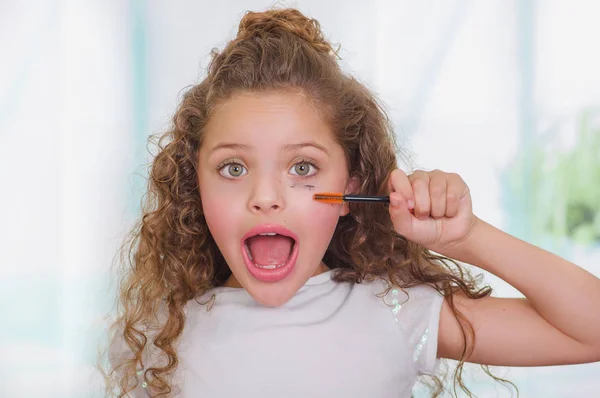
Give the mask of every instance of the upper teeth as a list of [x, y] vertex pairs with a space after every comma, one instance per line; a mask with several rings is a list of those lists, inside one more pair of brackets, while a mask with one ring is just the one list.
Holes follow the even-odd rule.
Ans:
[[265, 236], [272, 236], [277, 234], [274, 232], [267, 232], [265, 233], [261, 233], [258, 235]]

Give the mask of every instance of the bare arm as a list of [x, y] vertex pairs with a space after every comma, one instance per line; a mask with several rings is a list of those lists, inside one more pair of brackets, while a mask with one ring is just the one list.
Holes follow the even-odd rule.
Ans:
[[[509, 235], [478, 219], [467, 237], [450, 248], [444, 254], [486, 270], [498, 276], [516, 288], [525, 295], [527, 299], [510, 299], [489, 297], [478, 300], [469, 299], [461, 295], [454, 296], [456, 305], [474, 325], [476, 336], [475, 350], [467, 361], [489, 365], [530, 366], [569, 364], [600, 361], [600, 280], [585, 270], [551, 253]], [[440, 357], [459, 359], [463, 344], [459, 326], [448, 305], [444, 304], [440, 320], [439, 345], [438, 353]]]
[[[394, 170], [389, 177], [390, 199], [390, 216], [396, 231], [408, 239], [436, 252], [491, 272], [522, 292], [527, 299], [504, 299], [489, 297], [477, 300], [458, 294], [454, 296], [457, 308], [470, 320], [475, 330], [475, 345], [473, 353], [465, 360], [483, 364], [521, 366], [564, 364], [600, 361], [600, 280], [581, 268], [559, 257], [507, 234], [482, 221], [472, 213], [470, 190], [459, 175], [438, 170], [427, 172], [419, 170], [408, 176], [401, 170]], [[440, 320], [438, 353], [440, 357], [458, 359], [464, 349], [460, 326], [447, 303], [443, 306]]]

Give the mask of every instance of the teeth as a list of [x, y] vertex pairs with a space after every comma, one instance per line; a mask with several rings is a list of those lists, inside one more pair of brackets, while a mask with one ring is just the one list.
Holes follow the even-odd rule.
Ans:
[[268, 232], [266, 233], [262, 233], [258, 235], [265, 236], [273, 236], [277, 234], [274, 232]]
[[265, 266], [261, 265], [255, 264], [256, 267], [266, 269], [274, 269], [278, 267], [274, 265], [263, 265]]
[[245, 246], [245, 249], [248, 255], [250, 260], [253, 261], [253, 259], [251, 253], [247, 244], [243, 245]]
[[266, 269], [274, 269], [279, 268], [284, 266], [286, 264], [276, 265], [261, 265], [254, 263], [254, 264], [257, 268]]

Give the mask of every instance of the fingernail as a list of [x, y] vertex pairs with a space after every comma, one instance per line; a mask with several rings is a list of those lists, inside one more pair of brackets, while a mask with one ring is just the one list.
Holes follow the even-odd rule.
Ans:
[[407, 202], [407, 205], [409, 209], [413, 209], [414, 207], [414, 201], [411, 199], [410, 198]]
[[400, 203], [398, 200], [392, 199], [390, 202], [391, 206], [394, 207], [398, 207]]

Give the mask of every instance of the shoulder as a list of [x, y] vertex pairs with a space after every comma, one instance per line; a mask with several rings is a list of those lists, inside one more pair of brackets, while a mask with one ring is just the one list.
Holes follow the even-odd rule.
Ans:
[[393, 304], [397, 310], [397, 319], [409, 324], [413, 328], [421, 329], [417, 326], [425, 326], [426, 328], [437, 327], [441, 312], [443, 301], [443, 295], [430, 285], [422, 284], [406, 288], [394, 288], [387, 295], [388, 301], [390, 297]]
[[420, 284], [409, 287], [402, 287], [394, 285], [386, 279], [382, 278], [378, 278], [373, 281], [362, 283], [364, 289], [382, 299], [387, 304], [400, 305], [401, 308], [408, 306], [412, 308], [417, 308], [421, 306], [425, 306], [436, 305], [441, 307], [443, 299], [443, 295], [432, 286], [425, 284]]
[[395, 286], [384, 279], [379, 279], [365, 284], [363, 289], [371, 291], [381, 307], [387, 312], [391, 324], [395, 325], [393, 334], [395, 341], [400, 343], [418, 374], [434, 374], [438, 366], [437, 356], [438, 334], [444, 299], [444, 295], [430, 285], [421, 284], [410, 287], [403, 287]]
[[443, 302], [443, 295], [430, 285], [425, 284], [421, 284], [410, 287], [401, 287], [393, 285], [387, 280], [383, 278], [378, 278], [372, 281], [366, 282], [355, 285], [354, 291], [364, 298], [389, 311], [397, 322], [402, 319], [404, 324], [408, 324], [412, 322], [423, 321], [428, 323], [439, 320]]

